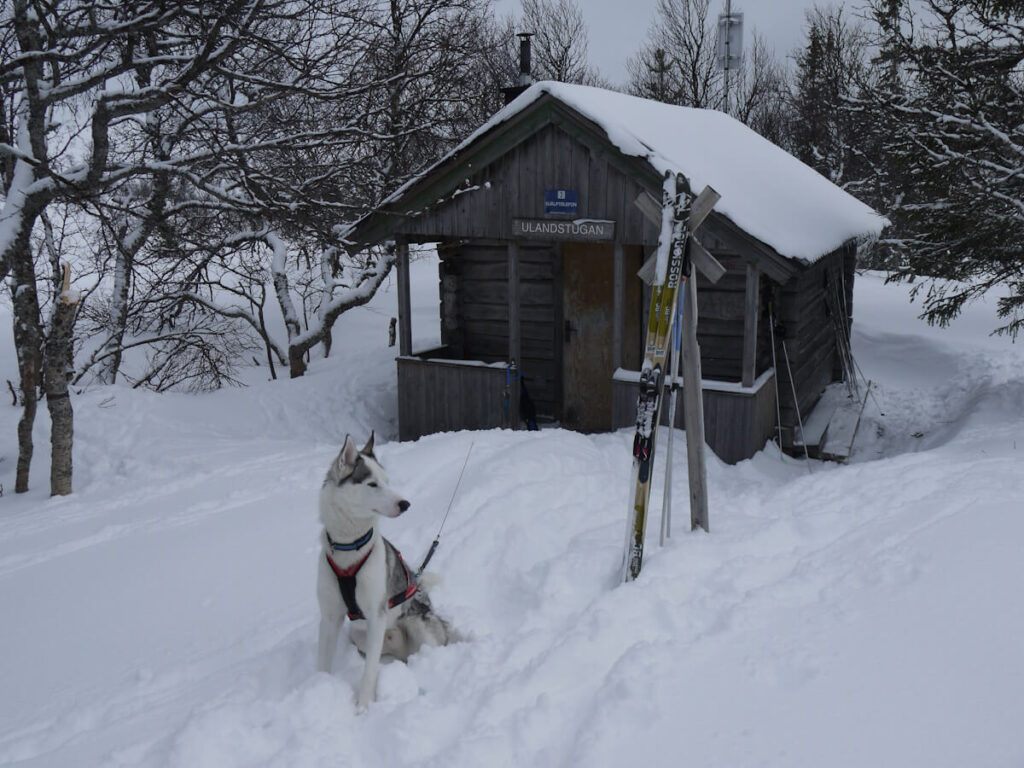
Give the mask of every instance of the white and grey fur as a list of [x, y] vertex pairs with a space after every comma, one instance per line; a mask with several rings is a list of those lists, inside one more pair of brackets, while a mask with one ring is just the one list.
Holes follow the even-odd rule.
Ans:
[[319, 495], [319, 515], [325, 531], [336, 542], [353, 542], [372, 529], [372, 538], [368, 544], [356, 551], [332, 551], [325, 534], [322, 538], [322, 552], [319, 559], [317, 591], [321, 614], [318, 647], [318, 670], [331, 672], [339, 631], [348, 613], [336, 577], [324, 555], [329, 554], [340, 569], [352, 567], [372, 548], [369, 556], [357, 574], [356, 601], [367, 620], [354, 621], [349, 636], [366, 659], [357, 702], [361, 712], [375, 699], [377, 675], [382, 654], [404, 661], [424, 643], [439, 646], [455, 639], [451, 627], [434, 613], [422, 579], [417, 593], [393, 609], [387, 607], [388, 598], [405, 588], [405, 574], [394, 549], [378, 531], [379, 517], [399, 517], [410, 504], [390, 488], [386, 475], [373, 454], [373, 434], [361, 451], [349, 435], [328, 471]]

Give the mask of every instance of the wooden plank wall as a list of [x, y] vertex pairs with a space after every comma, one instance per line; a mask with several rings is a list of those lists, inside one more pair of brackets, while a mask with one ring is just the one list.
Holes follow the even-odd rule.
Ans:
[[436, 239], [471, 238], [501, 240], [512, 239], [512, 218], [545, 218], [544, 190], [561, 188], [578, 190], [580, 207], [574, 217], [616, 220], [616, 242], [632, 244], [657, 245], [658, 231], [642, 215], [632, 202], [643, 188], [612, 165], [605, 155], [578, 141], [554, 124], [549, 124], [486, 167], [478, 170], [465, 181], [464, 188], [472, 188], [403, 223], [401, 231], [412, 239]]
[[[507, 250], [504, 245], [464, 244], [438, 249], [441, 256], [442, 343], [450, 346], [456, 358], [488, 362], [508, 361], [508, 285]], [[523, 243], [520, 252], [520, 342], [522, 359], [518, 363], [539, 415], [556, 418], [560, 402], [559, 348], [556, 337], [561, 322], [559, 285], [556, 251], [552, 247]]]
[[[801, 418], [807, 418], [827, 384], [842, 378], [836, 352], [836, 333], [826, 298], [831, 288], [826, 282], [843, 280], [851, 319], [855, 256], [850, 246], [825, 256], [782, 287], [761, 276], [762, 306], [758, 330], [757, 375], [771, 368], [770, 303], [784, 335], [777, 335], [778, 393], [784, 443], [789, 444], [798, 416], [782, 346], [784, 340], [796, 386]], [[726, 381], [740, 381], [743, 328], [744, 280], [740, 272], [743, 262], [736, 255], [714, 253], [730, 271], [714, 287], [702, 279], [698, 279], [699, 309], [698, 335], [705, 378]], [[736, 461], [759, 449], [773, 433], [775, 421], [775, 382], [769, 383], [770, 393], [761, 388], [755, 403], [744, 405], [736, 394], [708, 391], [704, 393], [706, 441], [724, 461]], [[616, 381], [613, 406], [615, 427], [628, 425], [634, 420], [636, 388]]]
[[[721, 381], [738, 382], [742, 380], [742, 363], [746, 293], [746, 274], [747, 262], [735, 253], [711, 251], [728, 271], [716, 284], [712, 284], [702, 276], [698, 275], [698, 340], [701, 350], [702, 371], [704, 378]], [[760, 313], [757, 330], [755, 378], [771, 367], [771, 352], [767, 309], [771, 280], [761, 273], [758, 289], [760, 293]]]
[[734, 254], [712, 252], [728, 271], [717, 284], [713, 284], [699, 274], [697, 284], [698, 306], [698, 342], [701, 352], [701, 367], [704, 378], [722, 381], [738, 382], [741, 378], [744, 331], [744, 319], [746, 276], [746, 262]]
[[[779, 376], [778, 381], [783, 440], [786, 445], [790, 444], [793, 430], [798, 421], [791, 382], [782, 347], [784, 341], [795, 386], [800, 417], [806, 420], [825, 387], [838, 378], [839, 369], [836, 363], [836, 333], [826, 298], [829, 288], [826, 281], [838, 280], [840, 272], [845, 266], [845, 249], [838, 249], [819, 260], [775, 292], [775, 317], [782, 328], [782, 334], [776, 334], [776, 352]], [[848, 291], [852, 292], [852, 273], [846, 279]]]
[[505, 427], [503, 405], [506, 371], [502, 368], [406, 357], [397, 359], [398, 383], [399, 440], [412, 440], [431, 433], [466, 429], [487, 429]]
[[[760, 450], [772, 435], [776, 418], [774, 382], [769, 380], [753, 393], [726, 392], [707, 389], [703, 390], [705, 441], [720, 459], [731, 464], [750, 457]], [[613, 428], [627, 427], [634, 424], [638, 391], [636, 383], [616, 380], [613, 384]], [[675, 428], [685, 429], [684, 409], [677, 405]], [[667, 406], [662, 412], [662, 423], [667, 425]]]

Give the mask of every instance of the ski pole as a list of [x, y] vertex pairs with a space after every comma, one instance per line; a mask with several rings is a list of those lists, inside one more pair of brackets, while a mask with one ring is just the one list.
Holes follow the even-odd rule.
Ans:
[[683, 279], [678, 295], [675, 322], [673, 333], [672, 362], [672, 373], [669, 412], [668, 433], [668, 440], [666, 454], [665, 486], [663, 492], [662, 516], [659, 537], [659, 545], [663, 546], [666, 538], [671, 538], [671, 496], [674, 426], [676, 411], [681, 350], [682, 324], [682, 314], [684, 295], [682, 287], [685, 283]]

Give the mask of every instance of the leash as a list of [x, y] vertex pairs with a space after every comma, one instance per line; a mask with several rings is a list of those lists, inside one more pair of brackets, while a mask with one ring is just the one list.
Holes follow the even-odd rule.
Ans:
[[414, 578], [418, 579], [420, 575], [424, 570], [434, 554], [439, 544], [440, 536], [455, 498], [472, 451], [475, 441], [472, 441], [465, 460], [443, 519], [437, 534], [430, 547]]

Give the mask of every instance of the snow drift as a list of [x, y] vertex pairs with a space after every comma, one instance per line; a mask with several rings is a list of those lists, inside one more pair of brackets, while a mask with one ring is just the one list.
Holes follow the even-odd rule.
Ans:
[[[76, 397], [76, 494], [56, 500], [44, 496], [45, 456], [37, 457], [32, 494], [0, 498], [0, 763], [30, 766], [606, 766], [630, 764], [653, 766], [1020, 766], [1024, 760], [1018, 725], [1024, 718], [1019, 640], [1024, 632], [1021, 499], [1024, 495], [1024, 357], [1018, 347], [980, 335], [989, 314], [965, 318], [962, 332], [928, 329], [915, 320], [904, 291], [869, 275], [858, 280], [853, 351], [878, 388], [850, 466], [782, 459], [771, 447], [734, 467], [709, 458], [710, 535], [685, 531], [686, 472], [677, 471], [675, 537], [659, 550], [653, 520], [644, 571], [634, 584], [615, 584], [625, 524], [631, 434], [582, 435], [560, 430], [440, 434], [411, 443], [378, 443], [380, 458], [413, 507], [384, 530], [412, 561], [419, 561], [437, 530], [469, 446], [474, 450], [432, 566], [444, 578], [432, 601], [468, 638], [383, 667], [377, 704], [357, 718], [353, 700], [362, 660], [343, 646], [333, 676], [315, 673], [316, 490], [345, 433], [394, 435], [394, 365], [385, 340], [393, 293], [342, 317], [333, 360], [317, 362], [302, 381], [265, 383], [256, 369], [251, 388], [200, 396], [154, 395], [121, 387], [98, 388]], [[435, 265], [414, 264], [414, 304], [427, 316], [413, 328], [436, 328]], [[0, 415], [0, 480], [8, 489], [13, 472], [15, 408]], [[0, 359], [9, 377], [13, 358], [6, 349]]]

